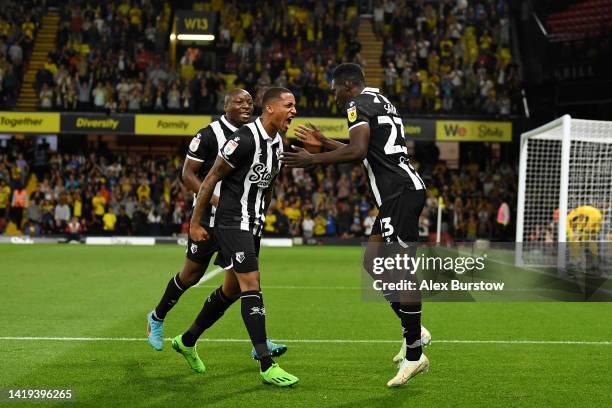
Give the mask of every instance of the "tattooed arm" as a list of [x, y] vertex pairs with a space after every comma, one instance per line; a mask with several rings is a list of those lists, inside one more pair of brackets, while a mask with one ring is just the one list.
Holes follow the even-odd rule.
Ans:
[[212, 198], [215, 187], [217, 183], [230, 173], [233, 169], [224, 158], [218, 156], [213, 166], [201, 184], [197, 195], [196, 202], [193, 212], [190, 224], [190, 235], [193, 241], [198, 241], [207, 240], [209, 237], [207, 231], [199, 224], [205, 208]]

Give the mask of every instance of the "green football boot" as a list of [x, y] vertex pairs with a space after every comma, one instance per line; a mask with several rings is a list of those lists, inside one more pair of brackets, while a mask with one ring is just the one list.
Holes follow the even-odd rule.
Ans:
[[299, 382], [299, 378], [293, 375], [288, 373], [279, 366], [279, 365], [275, 363], [264, 372], [260, 372], [260, 374], [264, 383], [269, 384], [275, 385], [280, 387], [284, 387], [293, 385]]
[[197, 350], [197, 346], [189, 347], [185, 346], [182, 342], [181, 335], [177, 335], [172, 341], [172, 348], [179, 353], [182, 354], [190, 367], [192, 369], [198, 373], [205, 373], [205, 366], [204, 364], [198, 355]]

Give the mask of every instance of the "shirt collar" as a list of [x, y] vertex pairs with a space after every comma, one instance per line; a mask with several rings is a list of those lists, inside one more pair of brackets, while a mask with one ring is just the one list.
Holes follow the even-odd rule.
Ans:
[[378, 88], [365, 87], [362, 91], [361, 94], [366, 93], [364, 92], [380, 93]]
[[232, 132], [237, 132], [235, 131], [239, 130], [226, 119], [225, 115], [222, 115], [220, 119]]
[[278, 132], [276, 134], [273, 138], [268, 135], [266, 131], [261, 122], [261, 121], [260, 117], [256, 119], [255, 123], [263, 137], [265, 141], [276, 141], [280, 136]]

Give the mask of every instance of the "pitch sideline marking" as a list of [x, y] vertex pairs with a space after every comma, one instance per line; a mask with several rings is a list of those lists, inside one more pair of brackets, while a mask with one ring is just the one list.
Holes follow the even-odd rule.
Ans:
[[[520, 345], [524, 344], [531, 345], [537, 344], [548, 345], [612, 345], [612, 341], [590, 341], [536, 340], [470, 340], [448, 339], [442, 339], [438, 340], [432, 340], [432, 343], [463, 344], [505, 344]], [[0, 337], [0, 341], [74, 341], [93, 342], [100, 341], [123, 342], [144, 342], [147, 338], [115, 337], [28, 337], [7, 336]], [[366, 343], [375, 344], [396, 343], [400, 343], [402, 340], [393, 340], [373, 339], [375, 340], [359, 339], [276, 339], [274, 341], [290, 343], [321, 343], [325, 344]], [[222, 338], [214, 339], [200, 339], [199, 342], [243, 342], [250, 343], [250, 339]], [[164, 341], [171, 341], [171, 338], [165, 338]]]

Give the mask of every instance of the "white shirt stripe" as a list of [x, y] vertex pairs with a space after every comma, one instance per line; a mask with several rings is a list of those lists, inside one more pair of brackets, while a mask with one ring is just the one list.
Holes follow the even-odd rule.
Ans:
[[223, 146], [226, 140], [224, 132], [219, 121], [215, 121], [210, 124], [212, 130], [215, 135], [217, 141], [218, 149], [220, 150]]
[[424, 184], [418, 175], [415, 175], [416, 172], [411, 171], [411, 170], [406, 163], [401, 163], [400, 162], [399, 167], [406, 171], [410, 177], [414, 185], [415, 189], [415, 190], [419, 190], [424, 189]]
[[[254, 234], [257, 234], [259, 227], [264, 225], [266, 215], [263, 211], [265, 204], [265, 197], [263, 197], [263, 190], [259, 188], [257, 195], [255, 205], [255, 221]], [[274, 152], [271, 146], [275, 143], [270, 143], [266, 143], [267, 153], [267, 158], [266, 163], [267, 171], [270, 171], [272, 169], [272, 165]]]
[[364, 122], [359, 122], [355, 124], [354, 124], [348, 128], [349, 131], [356, 127], [364, 125], [368, 125], [368, 122], [362, 121]]
[[373, 171], [367, 159], [364, 159], [363, 162], [368, 173], [368, 175], [370, 182], [370, 186], [374, 195], [374, 197], [378, 207], [382, 205], [380, 194]]
[[[241, 227], [240, 225], [241, 230], [250, 231], [249, 226], [248, 200], [251, 184], [249, 177], [251, 170], [248, 171], [245, 177], [243, 186], [244, 188], [243, 194], [241, 198], [241, 213], [242, 211]], [[246, 125], [252, 133], [255, 143], [255, 150], [253, 155], [253, 159], [250, 167], [252, 168], [257, 161], [259, 157], [260, 153], [260, 142], [258, 132], [254, 123], [250, 123]]]
[[191, 156], [188, 153], [186, 156], [187, 159], [199, 162], [204, 162], [204, 160]]
[[220, 118], [220, 120], [233, 132], [235, 132], [239, 129], [234, 126], [226, 119], [225, 115], [222, 115]]
[[[215, 121], [210, 124], [217, 141], [218, 151], [222, 148], [226, 140], [225, 134], [221, 125], [219, 121]], [[210, 226], [214, 228], [214, 224], [216, 209], [216, 207], [212, 205], [210, 221]], [[219, 181], [215, 186], [213, 194], [218, 197], [220, 196], [221, 185], [222, 181]], [[231, 130], [235, 132], [235, 128], [226, 120], [224, 116], [221, 116], [221, 119], [227, 127]]]

